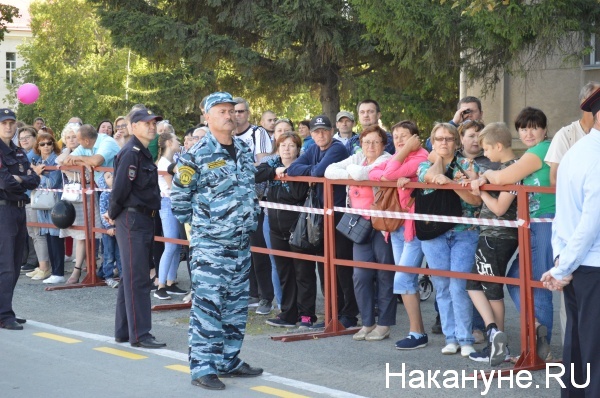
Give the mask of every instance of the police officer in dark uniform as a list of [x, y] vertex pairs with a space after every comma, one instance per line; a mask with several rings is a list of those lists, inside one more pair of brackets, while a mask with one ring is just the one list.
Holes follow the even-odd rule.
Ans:
[[133, 347], [160, 348], [167, 344], [157, 342], [151, 334], [151, 315], [150, 282], [148, 272], [154, 237], [154, 217], [158, 217], [161, 203], [157, 169], [147, 145], [156, 137], [156, 122], [163, 119], [147, 109], [132, 111], [129, 115], [133, 137], [124, 146], [115, 158], [113, 187], [108, 214], [110, 222], [116, 224], [116, 237], [120, 251], [123, 275], [118, 292], [115, 322], [115, 341], [120, 342], [129, 341]]
[[24, 150], [16, 146], [12, 141], [14, 133], [15, 113], [9, 109], [0, 109], [0, 219], [2, 223], [0, 230], [0, 328], [12, 330], [22, 330], [25, 320], [16, 318], [12, 306], [12, 300], [15, 287], [19, 277], [24, 247], [27, 241], [26, 218], [25, 204], [31, 202], [25, 191], [37, 188], [40, 182], [40, 177], [33, 172]]

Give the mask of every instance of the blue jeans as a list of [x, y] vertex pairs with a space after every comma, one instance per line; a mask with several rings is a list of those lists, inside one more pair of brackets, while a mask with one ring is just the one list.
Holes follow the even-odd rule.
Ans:
[[[278, 304], [279, 309], [281, 309], [282, 295], [282, 289], [280, 281], [275, 262], [274, 255], [269, 255], [271, 263], [272, 269], [271, 277], [274, 291], [274, 294]], [[272, 249], [271, 241], [270, 236], [270, 229], [269, 222], [268, 213], [267, 209], [263, 209], [264, 213], [263, 233], [266, 245], [268, 249]]]
[[[395, 264], [400, 266], [421, 267], [423, 258], [423, 252], [421, 248], [421, 241], [415, 237], [412, 241], [406, 243], [404, 236], [405, 227], [403, 226], [391, 233], [391, 242]], [[408, 295], [417, 293], [419, 291], [418, 282], [418, 274], [414, 274], [401, 272], [395, 272], [394, 285], [393, 290], [394, 294], [404, 294]]]
[[[177, 272], [180, 260], [180, 245], [171, 243], [165, 243], [165, 247], [159, 263], [159, 272], [158, 279], [160, 284], [166, 284], [166, 280], [173, 281], [177, 278]], [[160, 215], [162, 224], [163, 234], [164, 238], [170, 238], [179, 239], [179, 222], [172, 213], [170, 198], [164, 197], [161, 200], [161, 204]]]
[[[446, 343], [457, 343], [461, 345], [467, 345], [475, 343], [472, 334], [473, 304], [466, 290], [466, 280], [462, 279], [432, 276], [432, 281], [436, 290], [436, 297], [438, 305], [442, 329], [446, 339]], [[475, 254], [479, 235], [477, 231], [464, 231], [458, 232], [451, 230], [438, 237], [421, 242], [422, 248], [430, 268], [440, 270], [463, 272], [467, 273], [471, 272], [475, 259]]]
[[104, 279], [109, 278], [114, 278], [114, 271], [115, 265], [117, 268], [121, 277], [122, 273], [122, 269], [119, 250], [117, 242], [115, 237], [104, 234], [102, 235], [103, 257], [102, 268], [102, 272]]
[[[531, 243], [532, 275], [532, 280], [540, 281], [542, 274], [549, 270], [553, 267], [553, 253], [551, 243], [552, 227], [552, 223], [530, 223]], [[552, 334], [553, 318], [553, 313], [552, 292], [546, 289], [535, 288], [533, 290], [535, 317], [541, 324], [546, 326], [548, 330], [547, 340], [550, 342]], [[507, 286], [510, 295], [513, 300], [518, 311], [520, 312], [520, 290], [519, 286], [511, 285]], [[519, 257], [518, 254], [507, 273], [507, 277], [519, 278]], [[555, 214], [544, 214], [539, 218], [552, 218]]]

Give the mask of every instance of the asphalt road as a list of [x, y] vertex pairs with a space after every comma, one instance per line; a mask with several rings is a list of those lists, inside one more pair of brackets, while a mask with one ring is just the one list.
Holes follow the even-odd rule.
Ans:
[[[440, 351], [444, 344], [443, 336], [430, 334], [427, 348], [411, 351], [394, 350], [394, 342], [407, 334], [407, 321], [403, 306], [398, 306], [397, 325], [392, 328], [391, 338], [380, 342], [354, 342], [350, 335], [288, 343], [270, 340], [270, 336], [281, 334], [282, 330], [265, 325], [263, 316], [252, 314], [241, 357], [251, 365], [264, 367], [266, 374], [259, 378], [226, 380], [226, 391], [210, 392], [191, 385], [187, 365], [187, 323], [189, 310], [153, 312], [153, 334], [161, 341], [168, 342], [165, 350], [145, 350], [115, 343], [113, 339], [114, 309], [117, 290], [103, 286], [99, 287], [45, 292], [46, 285], [21, 275], [13, 302], [18, 315], [29, 319], [24, 331], [9, 331], [0, 329], [0, 397], [106, 397], [182, 396], [192, 394], [208, 397], [321, 397], [438, 397], [442, 394], [446, 397], [546, 397], [559, 396], [560, 388], [553, 378], [546, 384], [546, 371], [531, 372], [531, 386], [522, 388], [527, 382], [523, 377], [518, 385], [516, 378], [493, 379], [487, 387], [482, 380], [462, 379], [462, 372], [469, 378], [475, 371], [488, 370], [487, 366], [456, 355], [444, 356]], [[511, 353], [519, 353], [519, 318], [507, 294], [507, 330]], [[435, 320], [433, 297], [423, 303], [424, 320], [428, 331]], [[555, 358], [561, 358], [558, 316], [556, 311], [552, 350]], [[179, 275], [182, 287], [188, 287], [187, 273], [182, 265]], [[510, 369], [512, 365], [507, 362], [499, 368]], [[405, 375], [386, 376], [386, 367], [390, 373]], [[164, 304], [153, 297], [153, 304]], [[131, 357], [132, 353], [146, 358]]]

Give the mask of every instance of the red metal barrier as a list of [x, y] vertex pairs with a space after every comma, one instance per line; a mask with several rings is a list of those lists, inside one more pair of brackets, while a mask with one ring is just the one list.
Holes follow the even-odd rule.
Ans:
[[[496, 186], [487, 184], [481, 187], [480, 190], [507, 191], [517, 191], [518, 218], [521, 222], [518, 227], [520, 278], [496, 277], [457, 272], [408, 267], [403, 267], [402, 272], [502, 283], [520, 286], [521, 310], [520, 316], [521, 332], [521, 356], [513, 368], [500, 370], [500, 372], [527, 370], [536, 370], [545, 368], [545, 362], [536, 355], [536, 339], [533, 288], [544, 288], [541, 282], [532, 280], [530, 232], [530, 220], [528, 206], [528, 192], [554, 193], [554, 188], [518, 185]], [[380, 182], [345, 180], [328, 180], [323, 178], [305, 177], [285, 177], [284, 180], [324, 184], [324, 256], [319, 256], [287, 252], [255, 247], [250, 247], [253, 252], [303, 259], [324, 263], [325, 330], [308, 333], [287, 334], [270, 338], [285, 342], [330, 337], [354, 333], [356, 329], [345, 329], [338, 319], [337, 296], [337, 279], [336, 266], [360, 267], [397, 272], [399, 266], [337, 259], [335, 255], [335, 233], [333, 191], [334, 185], [350, 185], [394, 187], [396, 182]], [[95, 226], [93, 214], [90, 221], [87, 210], [88, 202], [83, 200], [85, 225], [73, 229], [86, 229], [86, 252], [93, 254], [88, 257], [88, 274], [81, 283], [73, 285], [50, 287], [45, 290], [55, 290], [103, 285], [96, 276], [95, 251], [95, 239], [89, 239], [97, 232], [103, 233], [107, 231]], [[191, 303], [176, 304], [153, 306], [152, 310], [190, 309]], [[189, 245], [187, 240], [154, 237], [158, 241]], [[456, 184], [436, 186], [436, 189], [469, 189]], [[406, 188], [431, 188], [430, 184], [408, 183]], [[27, 223], [31, 226], [55, 227], [52, 225], [37, 223]], [[95, 207], [95, 195], [90, 194], [90, 206]], [[61, 169], [74, 169], [83, 171], [84, 167], [61, 167]], [[112, 171], [112, 168], [99, 168], [95, 171]], [[87, 191], [84, 179], [82, 179], [82, 192]], [[92, 178], [90, 189], [94, 190], [95, 186]], [[56, 169], [48, 166], [48, 170]], [[403, 218], [400, 212], [398, 218]]]
[[[520, 286], [521, 310], [520, 314], [521, 332], [521, 354], [513, 369], [500, 369], [501, 374], [517, 371], [545, 369], [545, 362], [536, 355], [536, 338], [533, 288], [544, 288], [541, 282], [532, 280], [530, 230], [530, 220], [528, 202], [528, 192], [554, 193], [554, 187], [536, 187], [520, 185], [512, 185], [498, 186], [487, 184], [480, 188], [481, 190], [496, 191], [517, 191], [517, 218], [523, 221], [518, 227], [520, 278], [496, 277], [457, 272], [407, 267], [402, 267], [402, 272], [441, 276], [445, 277], [486, 281]], [[331, 260], [329, 273], [331, 280], [336, 281], [336, 265], [369, 268], [383, 270], [398, 271], [397, 266], [343, 260], [335, 258], [335, 247], [331, 246], [329, 251]], [[333, 185], [339, 185], [386, 186], [393, 187], [396, 183], [388, 183], [365, 181], [343, 180], [327, 180], [325, 186], [325, 191], [332, 204], [333, 196]], [[458, 184], [436, 185], [436, 189], [470, 190]], [[408, 183], [406, 188], [431, 188], [431, 186], [423, 183]], [[337, 319], [336, 297], [334, 292], [332, 318]], [[331, 210], [326, 207], [327, 213]]]

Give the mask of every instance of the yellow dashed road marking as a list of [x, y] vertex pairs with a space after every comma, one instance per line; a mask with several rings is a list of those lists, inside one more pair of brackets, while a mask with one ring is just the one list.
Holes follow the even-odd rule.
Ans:
[[287, 391], [266, 386], [257, 386], [250, 389], [267, 394], [283, 398], [310, 398], [306, 396], [293, 393]]
[[190, 372], [189, 366], [185, 365], [168, 365], [170, 366], [165, 366], [165, 368], [189, 374]]
[[41, 337], [69, 344], [78, 343], [83, 342], [80, 340], [74, 339], [62, 336], [55, 334], [41, 332], [39, 333], [34, 333], [35, 336]]
[[137, 354], [122, 350], [112, 348], [108, 347], [97, 347], [99, 348], [94, 348], [94, 350], [102, 352], [109, 354], [118, 356], [134, 360], [145, 359], [149, 357]]

